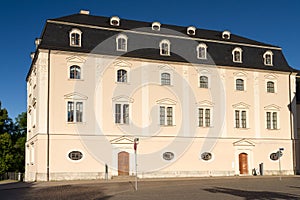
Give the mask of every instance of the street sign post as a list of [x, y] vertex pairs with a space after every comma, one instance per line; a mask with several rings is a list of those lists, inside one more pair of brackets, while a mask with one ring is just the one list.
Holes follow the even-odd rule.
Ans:
[[137, 174], [138, 176], [137, 171], [137, 146], [139, 142], [139, 138], [135, 138], [134, 141], [134, 145], [135, 159], [135, 168], [136, 172], [135, 175], [136, 173], [135, 180], [135, 190], [137, 191], [138, 186], [138, 182], [137, 178], [138, 180]]
[[280, 178], [280, 182], [282, 180], [282, 176], [281, 163], [281, 158], [283, 154], [282, 151], [285, 149], [283, 148], [279, 148], [278, 152], [277, 150], [279, 165], [279, 170]]

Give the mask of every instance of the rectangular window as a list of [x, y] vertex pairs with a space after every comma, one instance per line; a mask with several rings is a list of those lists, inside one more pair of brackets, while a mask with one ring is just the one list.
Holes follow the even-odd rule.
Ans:
[[266, 117], [267, 129], [271, 129], [271, 112], [267, 112], [266, 115]]
[[82, 122], [83, 120], [83, 103], [81, 102], [76, 102], [76, 122]]
[[239, 114], [240, 116], [240, 111], [236, 110], [235, 113], [235, 126], [236, 128], [240, 128], [240, 119]]
[[210, 127], [210, 109], [205, 109], [205, 125], [206, 127]]
[[172, 126], [173, 124], [173, 108], [171, 107], [167, 107], [167, 124], [168, 126]]
[[129, 104], [124, 104], [123, 107], [123, 123], [125, 124], [129, 124]]
[[68, 119], [68, 122], [73, 122], [74, 120], [74, 102], [68, 101], [68, 109], [67, 107], [68, 111], [68, 117], [67, 115]]
[[199, 108], [199, 127], [203, 127], [204, 123], [203, 125], [203, 109], [201, 108]]
[[165, 107], [164, 106], [160, 106], [160, 125], [165, 125]]
[[247, 128], [246, 119], [246, 111], [242, 111], [241, 114], [242, 114], [241, 118], [242, 122], [242, 128]]
[[115, 123], [121, 123], [121, 104], [115, 104]]

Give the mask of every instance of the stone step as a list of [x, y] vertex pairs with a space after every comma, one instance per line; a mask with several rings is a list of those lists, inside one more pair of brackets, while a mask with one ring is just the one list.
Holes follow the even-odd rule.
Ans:
[[112, 179], [115, 180], [135, 180], [135, 176], [112, 176]]

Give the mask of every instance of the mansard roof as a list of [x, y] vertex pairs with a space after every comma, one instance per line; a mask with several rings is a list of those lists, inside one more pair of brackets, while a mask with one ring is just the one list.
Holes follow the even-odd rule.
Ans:
[[[217, 31], [200, 29], [196, 29], [195, 35], [187, 35], [187, 27], [162, 24], [160, 31], [152, 30], [151, 23], [124, 19], [120, 19], [120, 26], [114, 26], [110, 25], [110, 17], [95, 16], [83, 14], [75, 14], [67, 16], [49, 20], [48, 19], [41, 37], [42, 41], [38, 48], [45, 49], [80, 52], [88, 53], [90, 52], [98, 54], [132, 57], [157, 60], [194, 63], [201, 64], [247, 68], [281, 71], [295, 71], [288, 64], [280, 48], [276, 46], [267, 44], [249, 39], [233, 34], [230, 35], [230, 39], [222, 39], [222, 31]], [[80, 29], [82, 33], [82, 42], [81, 47], [71, 47], [69, 44], [69, 32], [74, 28]], [[116, 51], [116, 37], [120, 32], [128, 36], [128, 51], [125, 53]], [[159, 42], [164, 39], [168, 39], [171, 44], [171, 56], [161, 56], [159, 50]], [[197, 59], [196, 52], [196, 48], [199, 43], [206, 43], [208, 55], [207, 59]], [[241, 48], [243, 52], [242, 58], [242, 63], [234, 63], [232, 60], [232, 50], [237, 47]], [[273, 54], [273, 66], [268, 66], [264, 65], [263, 54], [270, 49]]]

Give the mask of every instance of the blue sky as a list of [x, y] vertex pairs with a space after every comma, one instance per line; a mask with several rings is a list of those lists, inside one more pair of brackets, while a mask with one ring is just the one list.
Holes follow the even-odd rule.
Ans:
[[112, 0], [108, 1], [100, 0], [61, 0], [41, 1], [33, 0], [23, 1], [12, 0], [1, 2], [0, 20], [1, 24], [0, 38], [2, 43], [0, 56], [1, 60], [0, 99], [2, 106], [8, 109], [9, 115], [13, 119], [20, 113], [26, 110], [26, 84], [25, 79], [31, 63], [30, 52], [35, 50], [34, 40], [39, 37], [42, 31], [46, 20], [77, 13], [82, 9], [89, 10], [92, 15], [109, 16], [117, 15], [121, 18], [145, 21], [159, 21], [163, 24], [172, 24], [186, 26], [193, 25], [199, 28], [224, 31], [222, 30], [228, 30], [236, 34], [252, 39], [282, 47], [285, 56], [290, 66], [300, 70], [300, 53], [299, 49], [300, 43], [300, 2], [296, 0], [283, 1], [267, 0], [262, 1], [258, 0], [245, 1], [237, 0], [216, 0], [164, 1], [154, 0], [148, 1], [136, 0], [128, 1]]

